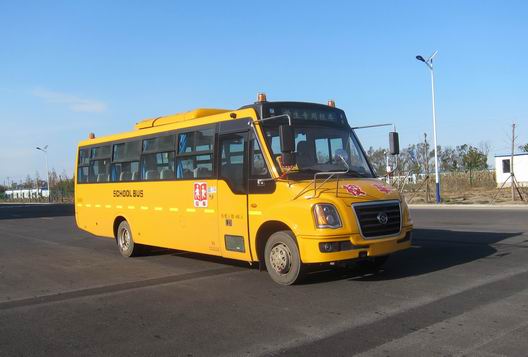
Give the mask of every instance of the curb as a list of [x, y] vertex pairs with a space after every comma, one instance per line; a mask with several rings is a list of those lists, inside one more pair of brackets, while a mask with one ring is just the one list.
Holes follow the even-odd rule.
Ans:
[[409, 208], [414, 209], [509, 209], [528, 210], [528, 204], [494, 204], [496, 205], [488, 204], [408, 204]]

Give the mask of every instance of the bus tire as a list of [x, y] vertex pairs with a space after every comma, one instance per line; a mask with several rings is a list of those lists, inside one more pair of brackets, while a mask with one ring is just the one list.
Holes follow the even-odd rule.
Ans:
[[301, 280], [303, 275], [303, 268], [298, 247], [293, 236], [293, 232], [289, 231], [278, 231], [270, 236], [265, 245], [264, 259], [267, 270], [271, 278], [276, 282], [282, 285], [291, 285]]
[[131, 229], [127, 221], [123, 220], [118, 226], [116, 240], [119, 252], [124, 257], [131, 257], [139, 255], [140, 246], [134, 243]]

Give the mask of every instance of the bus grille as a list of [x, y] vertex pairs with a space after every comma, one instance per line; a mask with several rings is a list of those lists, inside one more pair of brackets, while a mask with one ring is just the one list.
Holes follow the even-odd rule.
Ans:
[[383, 201], [385, 202], [365, 203], [361, 203], [353, 205], [362, 236], [367, 239], [393, 235], [397, 235], [401, 229], [401, 213], [399, 201]]

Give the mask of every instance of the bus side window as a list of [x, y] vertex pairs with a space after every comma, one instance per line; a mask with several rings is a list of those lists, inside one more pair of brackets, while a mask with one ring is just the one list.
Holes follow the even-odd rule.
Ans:
[[160, 152], [156, 153], [143, 155], [141, 160], [142, 174], [142, 180], [169, 180], [175, 178], [174, 169], [174, 152]]
[[259, 144], [255, 137], [252, 137], [250, 145], [251, 151], [250, 156], [251, 154], [251, 177], [257, 177], [261, 178], [270, 176], [264, 157]]
[[130, 142], [115, 144], [113, 147], [113, 162], [111, 166], [111, 182], [118, 182], [135, 181], [139, 179], [139, 163], [141, 151], [141, 141], [132, 141]]
[[90, 163], [89, 178], [89, 182], [92, 183], [108, 182], [110, 179], [109, 167], [110, 167], [110, 159], [105, 159], [103, 160], [92, 160]]
[[246, 141], [245, 139], [246, 133], [238, 133], [236, 134], [228, 134], [220, 138], [220, 150], [221, 154], [220, 161], [220, 178], [225, 180], [233, 192], [233, 193], [242, 194], [246, 193], [246, 162], [245, 147]]
[[178, 138], [176, 166], [176, 179], [198, 179], [211, 178], [213, 175], [213, 156], [212, 154], [214, 142], [214, 128], [210, 127], [199, 130], [178, 134]]
[[90, 156], [91, 158], [89, 166], [88, 182], [93, 183], [97, 183], [106, 182], [110, 181], [110, 165], [111, 153], [112, 149], [111, 145], [106, 145], [102, 146], [96, 147], [91, 148], [91, 152]]
[[77, 183], [86, 183], [88, 182], [89, 172], [90, 156], [91, 150], [89, 149], [80, 149], [79, 152], [78, 166], [77, 179]]
[[175, 178], [175, 157], [176, 139], [175, 135], [165, 135], [157, 137], [145, 139], [143, 141], [143, 152], [141, 156], [141, 180], [151, 181], [154, 180], [171, 180]]
[[78, 169], [78, 173], [77, 182], [80, 183], [87, 183], [88, 181], [89, 167], [87, 166], [83, 166], [85, 167], [79, 167]]
[[139, 161], [134, 161], [130, 162], [123, 162], [113, 163], [111, 167], [111, 181], [115, 182], [124, 181], [135, 181], [139, 179]]

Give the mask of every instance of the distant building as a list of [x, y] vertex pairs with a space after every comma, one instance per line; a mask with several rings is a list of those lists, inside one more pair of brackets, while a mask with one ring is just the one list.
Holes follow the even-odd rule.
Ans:
[[[504, 186], [509, 188], [511, 185], [511, 155], [495, 155], [495, 165], [497, 186], [499, 187], [507, 180]], [[520, 153], [513, 156], [513, 169], [515, 177], [520, 186], [524, 186], [528, 187], [528, 153]]]
[[30, 199], [45, 198], [49, 197], [49, 193], [47, 189], [15, 189], [11, 190], [6, 190], [5, 193], [7, 199], [15, 199], [13, 200], [22, 199]]

